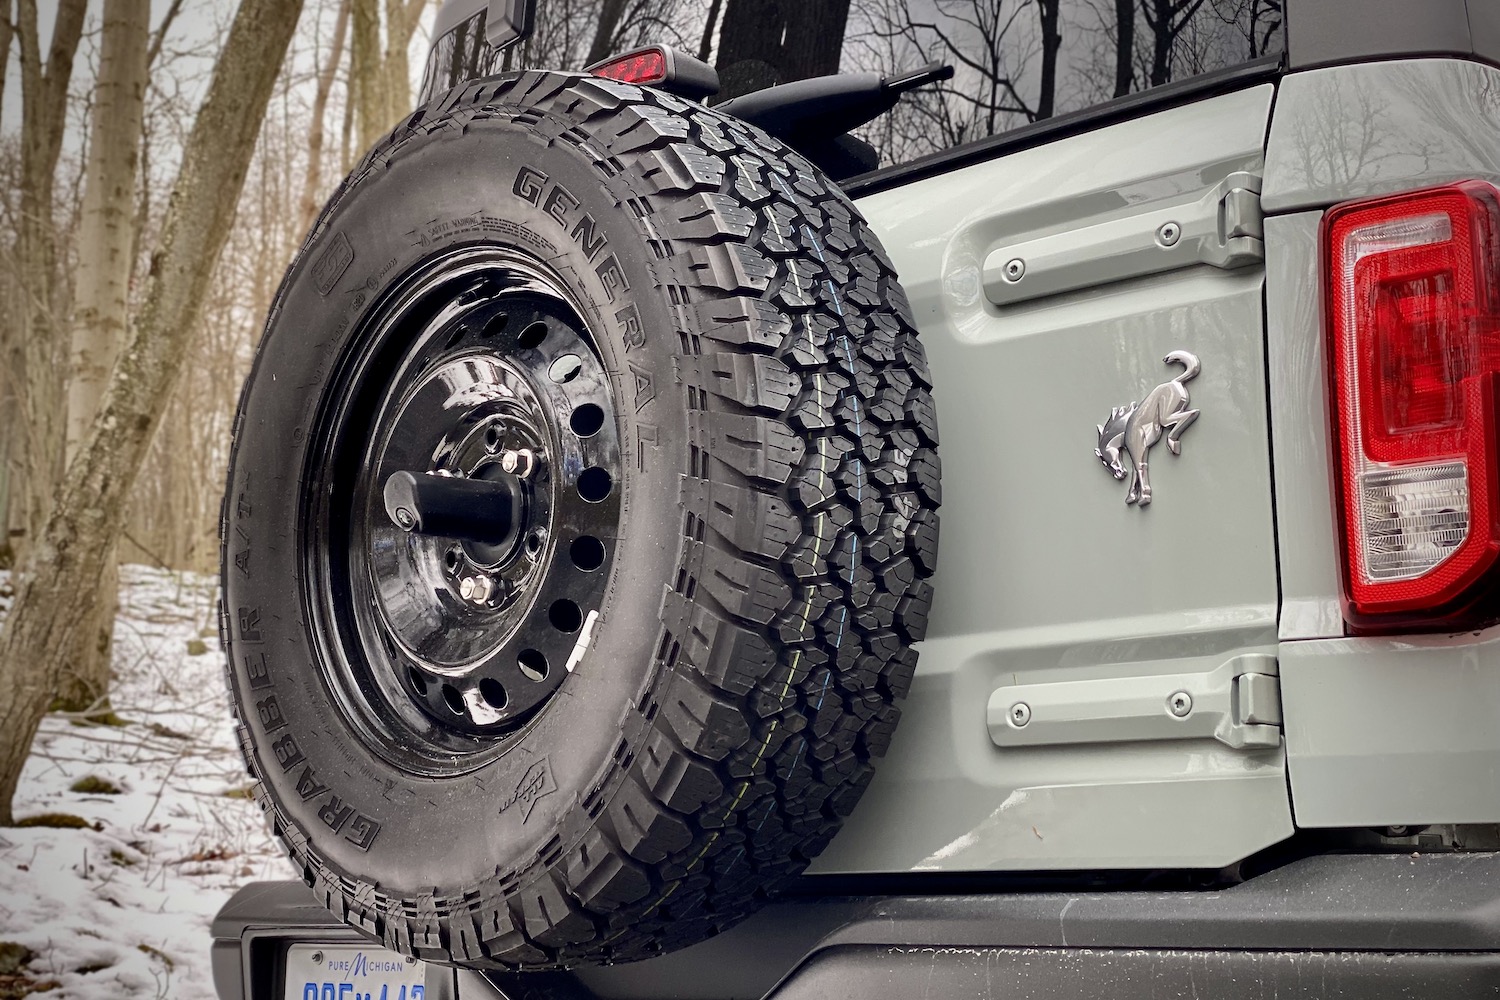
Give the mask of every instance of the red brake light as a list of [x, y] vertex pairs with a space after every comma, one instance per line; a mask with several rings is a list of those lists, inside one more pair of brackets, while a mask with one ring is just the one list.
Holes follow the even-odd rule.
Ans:
[[659, 48], [651, 47], [638, 50], [589, 68], [588, 72], [593, 75], [641, 85], [657, 84], [666, 80], [668, 73], [667, 55]]
[[1496, 398], [1500, 391], [1500, 192], [1486, 183], [1465, 183], [1333, 208], [1323, 222], [1324, 247], [1329, 269], [1328, 300], [1345, 567], [1346, 612], [1352, 625], [1460, 625], [1479, 617], [1500, 618], [1500, 607], [1476, 605], [1492, 584], [1500, 557], [1500, 457], [1497, 453]]

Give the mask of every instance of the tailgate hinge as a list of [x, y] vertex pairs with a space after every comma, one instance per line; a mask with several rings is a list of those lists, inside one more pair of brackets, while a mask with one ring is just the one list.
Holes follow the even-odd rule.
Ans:
[[1213, 738], [1235, 749], [1273, 748], [1280, 744], [1282, 721], [1276, 657], [1268, 653], [1244, 653], [1207, 672], [1133, 676], [998, 687], [988, 699], [987, 718], [991, 741], [1003, 747]]
[[1261, 177], [1254, 172], [1236, 171], [1194, 200], [1164, 199], [1135, 205], [1116, 217], [1012, 242], [991, 251], [985, 258], [983, 276], [986, 293], [994, 304], [1005, 305], [1195, 265], [1205, 265], [1228, 270], [1264, 261], [1263, 216], [1260, 199]]

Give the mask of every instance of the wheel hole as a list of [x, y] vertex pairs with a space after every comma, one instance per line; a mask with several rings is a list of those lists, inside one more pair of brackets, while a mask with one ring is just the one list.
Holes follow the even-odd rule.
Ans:
[[486, 704], [495, 709], [503, 709], [508, 701], [508, 696], [503, 686], [497, 681], [492, 678], [483, 678], [479, 684], [479, 692]]
[[546, 679], [549, 669], [546, 657], [540, 651], [533, 649], [524, 649], [518, 655], [518, 666], [523, 675], [533, 682], [539, 682]]
[[573, 431], [580, 437], [588, 437], [594, 435], [602, 428], [604, 421], [604, 410], [599, 406], [592, 403], [586, 403], [573, 410], [570, 419], [570, 425]]
[[445, 702], [450, 710], [457, 715], [465, 714], [463, 698], [459, 691], [452, 684], [443, 684], [442, 689], [442, 694]]
[[564, 633], [572, 633], [578, 631], [582, 624], [582, 611], [576, 603], [568, 599], [560, 599], [552, 603], [549, 609], [549, 620], [555, 628]]
[[520, 349], [534, 349], [540, 346], [547, 336], [548, 328], [544, 322], [536, 321], [526, 326], [516, 338], [516, 347]]
[[413, 667], [408, 667], [408, 676], [410, 681], [413, 686], [420, 694], [425, 695], [428, 689], [427, 678], [419, 671]]
[[450, 572], [456, 570], [460, 559], [458, 546], [449, 548], [445, 553], [444, 558], [444, 563], [446, 567]]
[[445, 342], [444, 349], [451, 349], [456, 345], [465, 337], [468, 332], [466, 325], [460, 323], [451, 331]]
[[484, 439], [486, 449], [491, 452], [498, 450], [500, 442], [500, 433], [498, 428], [494, 426], [490, 426], [485, 430]]
[[544, 534], [539, 530], [533, 530], [528, 534], [525, 545], [528, 554], [534, 556], [541, 552], [544, 542]]
[[569, 553], [572, 561], [579, 570], [592, 571], [598, 569], [603, 563], [606, 555], [604, 544], [598, 539], [592, 536], [584, 535], [574, 540], [570, 547]]
[[555, 383], [564, 384], [571, 382], [579, 376], [583, 365], [582, 360], [577, 354], [563, 354], [555, 360], [549, 369], [549, 376]]
[[610, 494], [612, 487], [612, 478], [607, 470], [600, 467], [591, 467], [580, 474], [578, 481], [578, 493], [586, 501], [592, 503], [602, 502]]
[[481, 328], [480, 335], [486, 338], [492, 337], [502, 332], [508, 324], [509, 318], [504, 311], [493, 314]]

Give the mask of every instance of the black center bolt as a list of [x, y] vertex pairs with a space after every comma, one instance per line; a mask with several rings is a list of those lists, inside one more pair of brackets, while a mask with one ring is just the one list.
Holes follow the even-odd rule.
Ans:
[[388, 478], [383, 489], [384, 507], [392, 522], [404, 530], [416, 534], [441, 537], [495, 546], [509, 538], [522, 506], [519, 479], [507, 474], [494, 479], [474, 479], [397, 471]]

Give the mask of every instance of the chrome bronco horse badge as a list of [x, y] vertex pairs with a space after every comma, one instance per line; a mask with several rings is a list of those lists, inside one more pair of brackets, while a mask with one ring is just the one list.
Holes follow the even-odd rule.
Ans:
[[[1152, 389], [1141, 402], [1113, 408], [1107, 422], [1097, 426], [1098, 444], [1094, 453], [1118, 481], [1130, 474], [1131, 479], [1126, 496], [1126, 504], [1150, 505], [1152, 497], [1148, 465], [1149, 451], [1165, 432], [1168, 448], [1175, 456], [1181, 453], [1180, 437], [1199, 415], [1199, 410], [1189, 408], [1189, 393], [1185, 383], [1198, 375], [1201, 369], [1200, 361], [1194, 354], [1181, 350], [1169, 352], [1162, 361], [1167, 364], [1181, 364], [1185, 370], [1179, 376]], [[1129, 458], [1129, 470], [1122, 462], [1122, 450]]]

